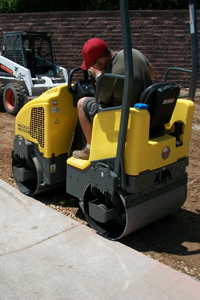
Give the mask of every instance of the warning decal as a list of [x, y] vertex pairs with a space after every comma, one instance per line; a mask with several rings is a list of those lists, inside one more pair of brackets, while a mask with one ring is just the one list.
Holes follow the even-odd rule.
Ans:
[[56, 119], [54, 124], [59, 124], [60, 122], [58, 118]]
[[51, 164], [50, 167], [50, 171], [51, 173], [55, 173], [56, 171], [56, 164]]

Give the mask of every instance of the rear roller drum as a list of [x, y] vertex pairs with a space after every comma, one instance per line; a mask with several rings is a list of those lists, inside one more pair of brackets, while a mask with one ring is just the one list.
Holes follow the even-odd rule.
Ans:
[[109, 239], [117, 240], [171, 213], [180, 208], [184, 204], [187, 193], [187, 186], [184, 184], [153, 198], [144, 197], [144, 199], [140, 201], [140, 203], [129, 208], [125, 208], [124, 203], [123, 195], [116, 194], [117, 199], [119, 204], [119, 208], [113, 208], [111, 200], [109, 208], [108, 204], [107, 197], [99, 192], [102, 196], [97, 197], [97, 193], [92, 193], [90, 185], [86, 189], [83, 198], [83, 207], [86, 218], [90, 226], [100, 234]]
[[[125, 229], [126, 225], [126, 214], [125, 209], [119, 195], [116, 194], [117, 199], [118, 197], [119, 206], [115, 207], [109, 198], [109, 194], [105, 193], [104, 194], [99, 191], [94, 195], [91, 190], [90, 184], [86, 189], [83, 198], [83, 206], [85, 215], [88, 222], [90, 226], [100, 234], [109, 239], [117, 240], [123, 233]], [[96, 197], [98, 193], [98, 198]]]

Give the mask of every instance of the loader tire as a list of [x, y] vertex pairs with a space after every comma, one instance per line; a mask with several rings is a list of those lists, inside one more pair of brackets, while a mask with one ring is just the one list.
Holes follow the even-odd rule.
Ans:
[[26, 92], [23, 86], [19, 83], [10, 83], [6, 85], [3, 94], [3, 101], [4, 107], [7, 113], [12, 114], [10, 115], [16, 116], [17, 114], [26, 102], [27, 100]]
[[0, 80], [0, 111], [3, 111], [4, 109], [3, 98], [4, 86], [2, 82]]

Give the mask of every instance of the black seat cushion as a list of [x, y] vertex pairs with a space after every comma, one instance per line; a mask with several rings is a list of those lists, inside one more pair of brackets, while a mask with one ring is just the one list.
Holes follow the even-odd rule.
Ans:
[[166, 83], [161, 83], [152, 85], [150, 86], [141, 94], [140, 99], [140, 103], [144, 103], [148, 105], [148, 110], [150, 114], [150, 134], [158, 132], [164, 128], [164, 124], [168, 123], [170, 120], [173, 112], [180, 92], [180, 88], [176, 85], [172, 83], [168, 83], [164, 82]]

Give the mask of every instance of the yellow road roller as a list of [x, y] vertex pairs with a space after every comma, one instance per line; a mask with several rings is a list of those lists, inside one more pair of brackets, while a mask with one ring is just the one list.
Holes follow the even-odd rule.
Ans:
[[[199, 66], [197, 29], [196, 18], [196, 4], [194, 0], [189, 0], [192, 49], [192, 70], [172, 68], [165, 74], [175, 70], [191, 72], [191, 78], [188, 98], [180, 98], [180, 89], [176, 84], [165, 81], [161, 83], [154, 84], [143, 91], [138, 102], [134, 107], [130, 107], [130, 101], [132, 92], [133, 66], [128, 1], [121, 0], [120, 5], [126, 72], [125, 76], [106, 74], [100, 76], [96, 86], [88, 76], [88, 72], [84, 73], [80, 81], [73, 82], [74, 75], [80, 68], [73, 69], [69, 74], [68, 84], [52, 88], [25, 105], [16, 116], [14, 145], [12, 153], [12, 162], [13, 174], [20, 191], [27, 195], [33, 196], [50, 188], [56, 188], [61, 184], [65, 184], [67, 193], [79, 199], [80, 206], [90, 226], [100, 234], [109, 239], [116, 240], [179, 209], [185, 202], [187, 195], [187, 174], [188, 156], [194, 109], [194, 98], [197, 82]], [[78, 98], [94, 94], [99, 110], [94, 119], [90, 155], [88, 160], [75, 159], [71, 154], [73, 149], [81, 148], [83, 137], [78, 120], [77, 105]], [[123, 106], [104, 108], [98, 101], [99, 88], [102, 80], [110, 76], [118, 77], [124, 80]]]

